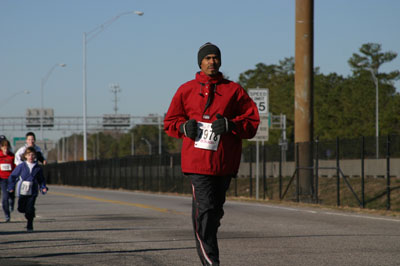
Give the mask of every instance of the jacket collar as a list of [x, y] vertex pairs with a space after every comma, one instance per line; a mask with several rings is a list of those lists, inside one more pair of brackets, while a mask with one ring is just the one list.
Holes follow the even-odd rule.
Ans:
[[[29, 168], [27, 161], [23, 161], [23, 163], [26, 169], [30, 169]], [[33, 167], [32, 170], [33, 173], [34, 169], [38, 167], [38, 163], [36, 162], [35, 162]]]
[[197, 81], [202, 84], [215, 84], [219, 82], [223, 79], [223, 76], [221, 72], [217, 72], [219, 73], [214, 77], [211, 77], [205, 74], [204, 72], [200, 71], [196, 73], [196, 81]]

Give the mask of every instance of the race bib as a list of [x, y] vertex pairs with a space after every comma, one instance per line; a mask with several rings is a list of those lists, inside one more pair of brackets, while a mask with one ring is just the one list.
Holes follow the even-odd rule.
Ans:
[[198, 122], [198, 134], [195, 140], [195, 142], [194, 146], [197, 148], [216, 151], [218, 149], [218, 145], [220, 140], [220, 135], [214, 135], [216, 134], [212, 131], [211, 124], [212, 123]]
[[32, 195], [32, 188], [33, 182], [29, 181], [22, 181], [20, 189], [20, 195], [23, 195], [28, 196]]
[[11, 169], [12, 171], [11, 164], [0, 164], [0, 169], [3, 171], [11, 171]]

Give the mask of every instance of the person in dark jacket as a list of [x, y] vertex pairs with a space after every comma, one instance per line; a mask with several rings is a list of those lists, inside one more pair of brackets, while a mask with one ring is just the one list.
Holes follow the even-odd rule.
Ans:
[[14, 169], [9, 177], [8, 189], [10, 193], [16, 191], [17, 196], [19, 196], [18, 205], [18, 211], [25, 214], [25, 218], [27, 219], [27, 231], [33, 231], [33, 222], [35, 215], [35, 202], [39, 192], [39, 186], [41, 191], [44, 195], [47, 191], [46, 183], [44, 177], [42, 168], [37, 164], [36, 157], [37, 153], [34, 147], [27, 147], [23, 155], [23, 157], [26, 159]]
[[211, 43], [206, 43], [198, 50], [198, 64], [201, 70], [196, 74], [195, 79], [187, 82], [179, 87], [172, 100], [164, 120], [164, 130], [170, 136], [183, 139], [181, 154], [181, 160], [182, 172], [191, 179], [193, 204], [192, 205], [192, 219], [198, 255], [203, 265], [219, 265], [219, 251], [217, 239], [217, 231], [224, 213], [223, 206], [226, 196], [226, 192], [230, 184], [231, 178], [236, 176], [239, 168], [242, 148], [242, 139], [248, 139], [255, 136], [259, 123], [259, 115], [256, 105], [240, 85], [224, 78], [219, 69], [221, 65], [221, 53], [218, 47]]

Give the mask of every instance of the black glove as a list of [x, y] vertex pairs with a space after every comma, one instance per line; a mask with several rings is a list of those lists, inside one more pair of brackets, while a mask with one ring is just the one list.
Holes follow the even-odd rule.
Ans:
[[197, 121], [195, 119], [191, 119], [180, 125], [180, 132], [184, 134], [186, 136], [192, 139], [195, 139], [198, 133]]
[[211, 126], [212, 129], [215, 134], [218, 135], [224, 134], [230, 132], [236, 127], [234, 123], [234, 122], [231, 121], [219, 114], [216, 115], [217, 119], [217, 120], [214, 121]]

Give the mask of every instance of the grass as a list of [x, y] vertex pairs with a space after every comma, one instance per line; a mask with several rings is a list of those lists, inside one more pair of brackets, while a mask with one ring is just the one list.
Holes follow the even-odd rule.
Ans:
[[[347, 178], [349, 186], [345, 183], [344, 178], [340, 178], [340, 204], [338, 205], [337, 196], [337, 182], [336, 178], [331, 178], [323, 177], [319, 179], [319, 187], [318, 192], [319, 200], [318, 204], [324, 206], [337, 206], [356, 208], [360, 208], [361, 206], [349, 187], [350, 186], [361, 202], [362, 198], [361, 178], [357, 177]], [[366, 209], [381, 210], [387, 210], [388, 204], [386, 190], [387, 192], [386, 178], [365, 178], [364, 183], [364, 200]], [[256, 194], [256, 182], [253, 178], [251, 186], [249, 178], [238, 178], [233, 180], [227, 195], [232, 197], [251, 198], [255, 198]], [[260, 187], [259, 198], [269, 200], [280, 201], [279, 196], [279, 178], [267, 178], [265, 193], [263, 189], [264, 185], [262, 178], [259, 179]], [[400, 179], [391, 177], [390, 210], [400, 212]], [[292, 202], [296, 201], [296, 179], [289, 185], [290, 176], [282, 179], [282, 195], [287, 188], [287, 192], [282, 201], [288, 202]], [[300, 201], [316, 203], [315, 198], [312, 200], [304, 198]]]

